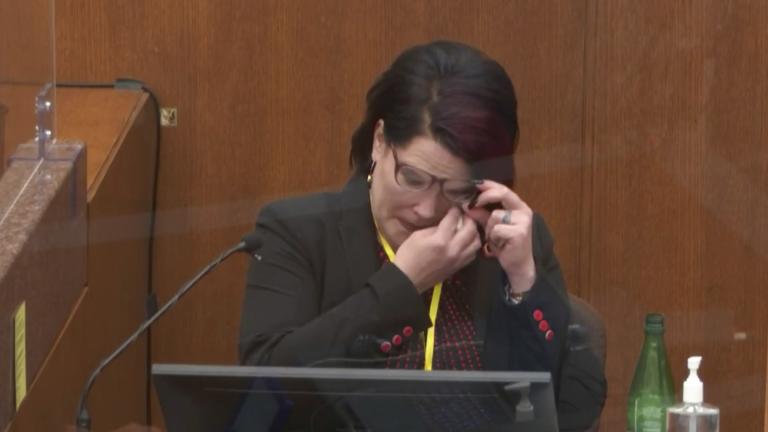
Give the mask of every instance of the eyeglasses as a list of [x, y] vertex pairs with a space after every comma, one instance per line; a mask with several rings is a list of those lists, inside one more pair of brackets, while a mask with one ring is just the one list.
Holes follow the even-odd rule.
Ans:
[[442, 195], [448, 200], [456, 204], [464, 204], [470, 202], [477, 195], [476, 181], [455, 179], [439, 178], [423, 170], [400, 162], [394, 147], [390, 147], [394, 156], [395, 166], [395, 179], [398, 185], [410, 191], [423, 191], [428, 189], [435, 183], [439, 183]]

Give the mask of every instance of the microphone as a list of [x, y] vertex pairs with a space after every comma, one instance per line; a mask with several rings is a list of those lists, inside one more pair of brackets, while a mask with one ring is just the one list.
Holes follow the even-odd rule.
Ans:
[[243, 236], [241, 241], [238, 245], [240, 251], [246, 252], [257, 260], [261, 261], [262, 257], [255, 252], [262, 247], [262, 241], [260, 236], [256, 232], [252, 232]]
[[77, 415], [75, 423], [77, 432], [89, 432], [91, 428], [91, 419], [86, 407], [87, 398], [96, 378], [105, 367], [109, 364], [140, 336], [145, 330], [169, 309], [200, 280], [216, 267], [232, 255], [239, 252], [246, 252], [259, 261], [263, 258], [255, 252], [263, 245], [260, 237], [256, 232], [251, 232], [243, 237], [239, 243], [224, 252], [206, 266], [196, 275], [182, 286], [172, 298], [149, 318], [144, 321], [134, 333], [130, 336], [108, 356], [102, 360], [89, 377], [80, 396]]

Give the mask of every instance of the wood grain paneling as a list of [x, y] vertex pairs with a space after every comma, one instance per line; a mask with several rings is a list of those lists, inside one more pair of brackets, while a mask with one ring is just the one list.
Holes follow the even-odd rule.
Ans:
[[624, 430], [627, 391], [641, 345], [644, 313], [662, 311], [667, 317], [667, 344], [675, 380], [679, 385], [685, 377], [685, 357], [695, 354], [703, 354], [702, 376], [706, 385], [706, 399], [722, 408], [722, 430], [760, 430], [763, 420], [766, 344], [764, 288], [768, 282], [768, 195], [768, 157], [765, 101], [768, 96], [766, 84], [768, 5], [761, 2], [648, 2], [599, 2], [596, 27], [593, 123], [592, 186], [588, 299], [603, 312], [609, 327], [608, 375], [610, 396], [604, 423], [607, 430]]
[[34, 137], [35, 112], [34, 111], [35, 97], [44, 84], [53, 81], [55, 74], [54, 68], [53, 15], [54, 0], [34, 0], [19, 2], [8, 0], [0, 0], [0, 105], [5, 105], [8, 112], [4, 131], [0, 120], [0, 153], [0, 175], [5, 165], [5, 158], [11, 155], [18, 145], [26, 142]]
[[[59, 136], [80, 136], [90, 144], [88, 182], [88, 273], [89, 297], [84, 305], [86, 317], [81, 318], [100, 328], [99, 335], [91, 335], [88, 371], [136, 329], [146, 316], [145, 303], [148, 290], [148, 249], [156, 144], [156, 112], [145, 92], [102, 89], [60, 89], [59, 94], [60, 118]], [[94, 386], [89, 405], [95, 431], [111, 430], [131, 422], [146, 422], [147, 367], [148, 347], [146, 336], [140, 336], [134, 344], [103, 372]], [[84, 339], [88, 333], [71, 336]]]
[[[152, 149], [154, 138], [152, 134], [156, 129], [150, 107], [143, 108], [148, 104], [148, 97], [145, 93], [131, 90], [119, 90], [104, 88], [87, 89], [83, 88], [59, 88], [57, 92], [59, 108], [56, 119], [59, 125], [58, 136], [64, 139], [75, 137], [92, 144], [88, 147], [87, 160], [88, 170], [86, 180], [89, 202], [100, 192], [102, 183], [113, 167], [112, 163], [119, 152], [128, 134], [141, 130], [141, 137], [133, 139], [137, 141], [126, 145]], [[139, 165], [152, 165], [151, 159], [144, 162], [134, 161]], [[107, 210], [112, 212], [121, 210], [108, 206]], [[116, 199], [115, 205], [126, 205]], [[150, 193], [142, 188], [141, 193]], [[146, 156], [155, 157], [151, 152]], [[150, 178], [152, 173], [147, 173]]]
[[6, 85], [0, 84], [0, 104], [5, 105], [5, 128], [0, 130], [2, 147], [0, 153], [4, 153], [2, 161], [3, 168], [7, 165], [8, 159], [15, 151], [18, 146], [35, 138], [35, 97], [40, 87], [36, 85]]
[[39, 84], [50, 82], [54, 75], [53, 64], [54, 57], [53, 28], [53, 0], [31, 0], [23, 2], [18, 2], [3, 0], [0, 4], [0, 65], [0, 84], [13, 83], [34, 83]]

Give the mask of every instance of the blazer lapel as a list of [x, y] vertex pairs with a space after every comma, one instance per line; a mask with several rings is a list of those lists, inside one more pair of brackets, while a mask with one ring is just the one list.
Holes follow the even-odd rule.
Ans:
[[382, 266], [377, 254], [376, 244], [377, 240], [370, 205], [368, 186], [364, 178], [359, 175], [353, 175], [341, 193], [338, 211], [340, 221], [338, 226], [348, 270], [348, 286], [353, 292], [363, 287], [368, 279]]

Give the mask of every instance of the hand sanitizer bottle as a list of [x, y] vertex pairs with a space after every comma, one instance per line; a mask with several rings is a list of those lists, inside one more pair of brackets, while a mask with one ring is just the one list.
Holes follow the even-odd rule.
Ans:
[[699, 378], [697, 372], [701, 363], [702, 357], [698, 356], [688, 357], [689, 375], [683, 385], [683, 403], [668, 408], [667, 413], [667, 432], [719, 432], [719, 409], [713, 406], [709, 405], [703, 403], [703, 383]]

